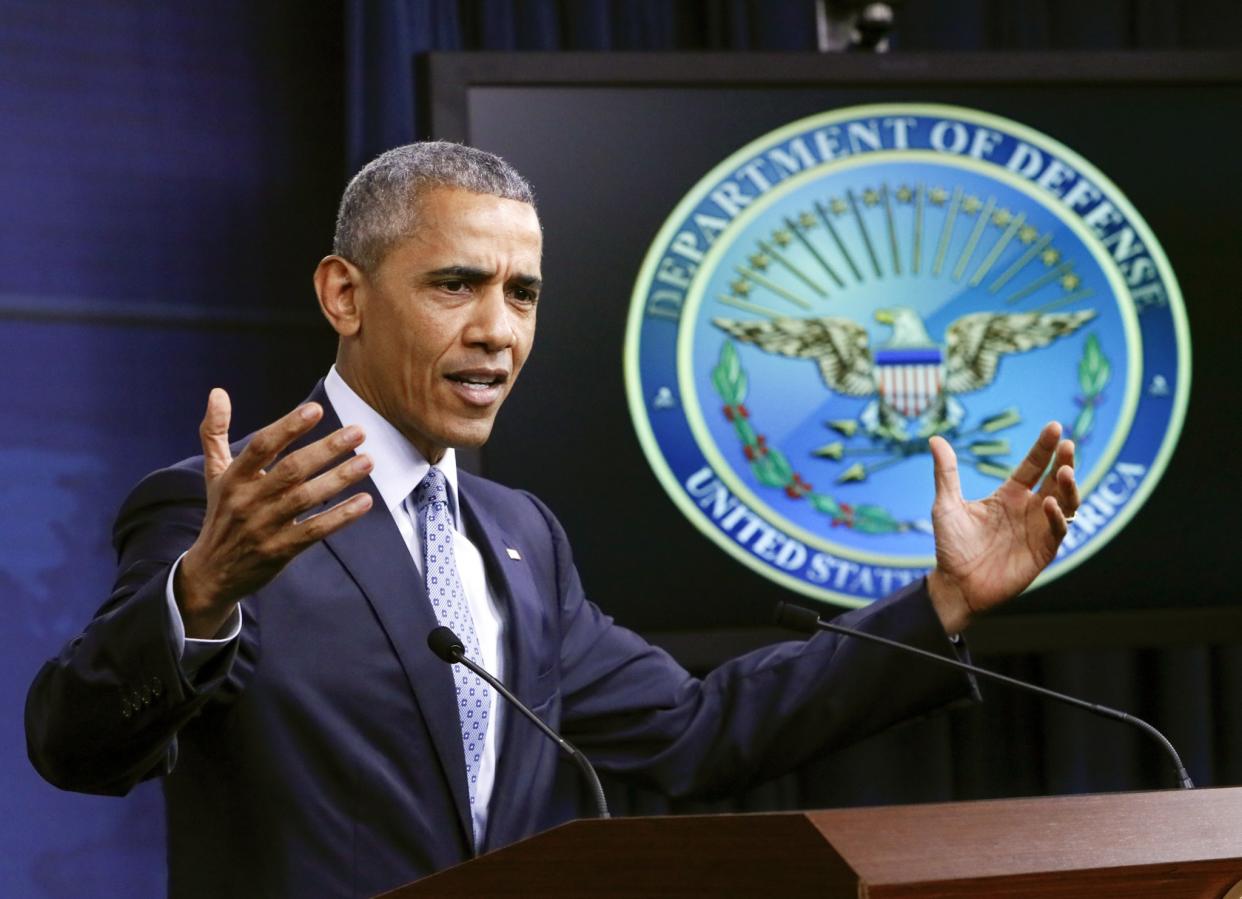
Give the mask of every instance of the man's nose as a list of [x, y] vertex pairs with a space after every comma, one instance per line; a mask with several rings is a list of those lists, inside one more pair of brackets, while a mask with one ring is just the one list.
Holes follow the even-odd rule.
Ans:
[[465, 335], [466, 342], [473, 345], [484, 347], [490, 352], [498, 352], [513, 344], [515, 337], [511, 312], [502, 285], [489, 286], [481, 291]]

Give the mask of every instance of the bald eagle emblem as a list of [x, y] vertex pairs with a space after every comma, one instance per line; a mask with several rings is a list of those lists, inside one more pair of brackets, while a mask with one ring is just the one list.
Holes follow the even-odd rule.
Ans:
[[905, 306], [877, 311], [876, 320], [891, 327], [891, 337], [872, 351], [867, 330], [855, 321], [842, 317], [788, 318], [743, 321], [715, 318], [713, 324], [737, 339], [771, 354], [814, 361], [828, 390], [848, 397], [875, 397], [859, 415], [859, 423], [870, 437], [893, 444], [956, 431], [966, 415], [958, 396], [987, 387], [996, 378], [1004, 356], [1041, 348], [1079, 329], [1097, 314], [1092, 310], [1058, 313], [972, 313], [959, 317], [947, 328], [943, 343], [934, 342], [917, 312]]

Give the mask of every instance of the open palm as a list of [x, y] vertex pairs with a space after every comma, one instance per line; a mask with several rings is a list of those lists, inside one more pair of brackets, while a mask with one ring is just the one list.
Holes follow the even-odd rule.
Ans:
[[[945, 439], [932, 437], [931, 446], [935, 469], [936, 495], [932, 515], [936, 546], [936, 568], [929, 577], [929, 588], [939, 616], [952, 633], [961, 630], [973, 615], [983, 612], [1024, 590], [1053, 559], [1080, 501], [1073, 473], [1073, 442], [1060, 440], [1061, 428], [1056, 422], [1045, 426], [1025, 459], [993, 494], [981, 500], [968, 502], [962, 498], [956, 456]], [[1036, 484], [1055, 458], [1055, 463], [1037, 490]]]

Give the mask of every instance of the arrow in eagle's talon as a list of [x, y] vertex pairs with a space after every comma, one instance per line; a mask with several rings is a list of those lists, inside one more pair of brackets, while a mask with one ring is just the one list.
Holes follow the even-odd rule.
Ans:
[[997, 431], [1007, 429], [1021, 423], [1021, 416], [1016, 407], [1010, 407], [1002, 412], [984, 419], [979, 429], [989, 434]]
[[999, 439], [990, 441], [975, 441], [967, 445], [954, 444], [954, 450], [968, 453], [977, 461], [981, 461], [983, 457], [1007, 456], [1011, 451], [1010, 442], [1006, 439]]
[[827, 458], [835, 460], [840, 460], [844, 453], [844, 446], [839, 442], [834, 442], [820, 447], [812, 451], [812, 455], [821, 458]]
[[851, 466], [837, 478], [837, 483], [861, 482], [865, 480], [870, 474], [903, 461], [909, 457], [903, 454], [893, 454], [887, 458], [866, 464], [860, 462]]
[[857, 482], [865, 480], [867, 476], [867, 469], [862, 463], [856, 463], [850, 467], [837, 478], [837, 483], [842, 483]]
[[[1016, 408], [1012, 407], [994, 415], [987, 417], [978, 425], [970, 429], [959, 432], [956, 441], [962, 441], [980, 434], [988, 434], [1007, 429], [1020, 424], [1022, 420], [1020, 414]], [[960, 444], [954, 442], [955, 448]]]
[[812, 451], [812, 455], [822, 458], [829, 458], [835, 460], [839, 460], [847, 456], [882, 456], [886, 458], [904, 454], [901, 448], [873, 446], [846, 447], [840, 442], [834, 442], [820, 447]]

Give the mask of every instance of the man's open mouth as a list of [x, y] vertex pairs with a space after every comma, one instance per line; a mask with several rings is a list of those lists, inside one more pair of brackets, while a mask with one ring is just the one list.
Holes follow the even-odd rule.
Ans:
[[495, 402], [504, 395], [504, 387], [509, 377], [508, 371], [500, 370], [479, 369], [454, 372], [447, 374], [446, 378], [452, 383], [455, 393], [471, 404], [485, 406]]
[[451, 373], [446, 376], [450, 380], [468, 387], [483, 389], [507, 382], [508, 376], [506, 372], [496, 371], [498, 372], [465, 372]]

